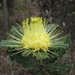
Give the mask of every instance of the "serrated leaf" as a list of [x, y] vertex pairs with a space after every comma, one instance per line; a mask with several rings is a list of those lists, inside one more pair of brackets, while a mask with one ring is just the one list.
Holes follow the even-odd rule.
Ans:
[[73, 69], [72, 68], [72, 64], [48, 64], [47, 67], [48, 70], [53, 71], [60, 71], [58, 72], [62, 71], [65, 71]]

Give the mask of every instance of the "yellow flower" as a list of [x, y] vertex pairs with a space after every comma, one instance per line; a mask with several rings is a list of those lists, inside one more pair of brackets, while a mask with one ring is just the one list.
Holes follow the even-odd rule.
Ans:
[[31, 54], [36, 57], [41, 60], [44, 59], [49, 58], [49, 56], [58, 55], [59, 52], [57, 51], [60, 50], [65, 49], [69, 47], [69, 43], [67, 42], [70, 42], [70, 35], [62, 36], [64, 37], [60, 37], [58, 36], [62, 33], [60, 30], [59, 31], [57, 27], [59, 26], [55, 24], [46, 24], [46, 19], [42, 19], [42, 17], [33, 17], [25, 19], [22, 23], [22, 26], [19, 25], [16, 27], [13, 26], [11, 30], [9, 31], [12, 33], [8, 33], [8, 38], [10, 39], [5, 40], [1, 42], [0, 41], [0, 46], [10, 48], [12, 48], [11, 52], [12, 51], [16, 50], [15, 51], [12, 55], [19, 54], [17, 53], [22, 53], [22, 56], [27, 56]]
[[44, 23], [45, 24], [45, 18], [43, 23], [43, 21], [42, 18], [38, 17], [31, 17], [30, 21], [30, 25], [29, 22], [29, 18], [28, 18], [25, 20], [24, 20], [22, 24], [23, 24], [24, 34], [22, 37], [21, 43], [23, 46], [23, 48], [28, 49], [32, 49], [34, 53], [36, 51], [42, 50], [46, 52], [51, 45], [50, 38], [49, 34], [47, 34], [45, 27]]

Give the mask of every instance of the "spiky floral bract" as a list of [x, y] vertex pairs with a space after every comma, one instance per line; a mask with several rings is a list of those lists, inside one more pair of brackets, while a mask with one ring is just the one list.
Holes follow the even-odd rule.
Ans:
[[33, 54], [33, 56], [35, 56], [40, 59], [44, 59], [49, 57], [50, 54], [50, 56], [54, 55], [58, 55], [57, 53], [51, 50], [51, 48], [65, 48], [69, 46], [69, 43], [66, 43], [64, 39], [66, 39], [67, 36], [61, 37], [59, 38], [58, 36], [63, 32], [58, 30], [58, 25], [54, 24], [52, 24], [46, 25], [46, 19], [42, 19], [42, 17], [30, 17], [32, 18], [28, 18], [24, 20], [23, 19], [22, 26], [19, 25], [16, 27], [13, 26], [11, 30], [9, 31], [12, 32], [8, 34], [8, 38], [10, 39], [1, 42], [0, 45], [1, 46], [3, 46], [13, 48], [11, 51], [17, 50], [19, 52], [12, 54], [14, 55], [21, 52], [23, 56], [27, 56], [31, 54]]

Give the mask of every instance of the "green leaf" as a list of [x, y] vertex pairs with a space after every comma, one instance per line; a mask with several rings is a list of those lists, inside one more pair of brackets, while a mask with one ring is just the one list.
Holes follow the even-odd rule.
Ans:
[[67, 64], [63, 63], [65, 64], [49, 64], [47, 65], [47, 69], [51, 71], [60, 71], [58, 72], [62, 71], [65, 71], [73, 69], [72, 68], [72, 64]]
[[17, 28], [20, 33], [23, 34], [24, 34], [24, 30], [23, 30], [22, 26], [17, 23], [15, 24], [17, 24]]
[[62, 49], [61, 48], [65, 50], [69, 50], [69, 49], [71, 46], [71, 38], [70, 34], [69, 34], [65, 36], [60, 38], [56, 38], [51, 40], [53, 43], [53, 48], [57, 48], [60, 49], [58, 48]]
[[48, 58], [49, 58], [48, 53], [42, 52], [36, 52], [32, 55], [34, 56], [38, 59], [36, 60], [42, 60]]
[[22, 47], [22, 45], [17, 41], [18, 42], [11, 40], [4, 40], [0, 42], [0, 46], [3, 47], [12, 47], [10, 48], [18, 47]]
[[29, 50], [25, 50], [22, 54], [22, 56], [27, 56], [33, 51]]
[[71, 55], [64, 54], [62, 58], [66, 59], [71, 58]]
[[[21, 64], [23, 68], [27, 69], [31, 68], [35, 68], [38, 69], [39, 68], [39, 64], [38, 63], [32, 56], [28, 56], [26, 57], [22, 56], [22, 52], [21, 52], [17, 54], [14, 53], [17, 53], [19, 51], [8, 51], [13, 49], [8, 48], [8, 50], [6, 51], [9, 56], [10, 57], [12, 61], [16, 61], [17, 63]], [[13, 56], [10, 55], [14, 55], [12, 54], [16, 54]]]
[[22, 32], [21, 34], [20, 29], [19, 27], [14, 27], [14, 25], [10, 31], [12, 32], [12, 34], [19, 38], [23, 37], [22, 36]]
[[55, 45], [51, 48], [48, 49], [52, 51], [54, 51], [52, 52], [58, 53], [58, 57], [56, 58], [62, 58], [63, 56], [66, 52], [66, 51], [70, 49], [71, 45], [71, 38], [70, 34], [67, 35], [61, 38], [57, 38], [52, 40], [54, 44]]
[[22, 66], [23, 67], [27, 69], [32, 68], [39, 69], [39, 65], [35, 60], [30, 57], [31, 58], [26, 58], [26, 60], [21, 62], [23, 63], [21, 64]]
[[19, 41], [22, 39], [20, 38], [13, 33], [14, 34], [9, 34], [8, 32], [8, 38], [9, 38]]
[[56, 28], [59, 26], [55, 24], [48, 24], [46, 28], [46, 32], [48, 33], [51, 32], [51, 33], [56, 30]]

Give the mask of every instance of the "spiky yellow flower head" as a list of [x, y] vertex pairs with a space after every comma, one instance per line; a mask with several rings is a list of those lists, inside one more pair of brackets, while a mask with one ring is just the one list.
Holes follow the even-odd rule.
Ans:
[[62, 32], [63, 31], [59, 31], [57, 27], [59, 26], [55, 24], [46, 24], [46, 19], [42, 19], [42, 17], [32, 17], [30, 18], [26, 18], [24, 21], [23, 19], [22, 26], [19, 25], [16, 27], [13, 26], [11, 30], [9, 31], [12, 32], [8, 34], [8, 38], [10, 39], [5, 40], [1, 42], [0, 41], [0, 46], [12, 48], [11, 52], [12, 51], [16, 50], [15, 51], [17, 52], [12, 55], [14, 55], [20, 53], [22, 53], [22, 56], [27, 56], [31, 54], [39, 59], [45, 59], [49, 57], [49, 56], [58, 55], [58, 53], [57, 53], [58, 51], [54, 51], [58, 49], [59, 50], [59, 48], [64, 48], [65, 50], [68, 46], [69, 48], [69, 43], [67, 43], [65, 39], [70, 36], [59, 37], [59, 36]]
[[[50, 38], [49, 34], [47, 34], [44, 24], [43, 20], [41, 19], [43, 18], [37, 17], [31, 17], [30, 22], [30, 24], [28, 24], [29, 22], [29, 18], [28, 18], [25, 20], [24, 20], [22, 24], [23, 24], [24, 34], [22, 37], [21, 43], [23, 44], [23, 48], [30, 49], [34, 50], [32, 51], [34, 52], [40, 50], [46, 51], [49, 49], [47, 48], [51, 46]], [[45, 22], [45, 19], [44, 20]]]

